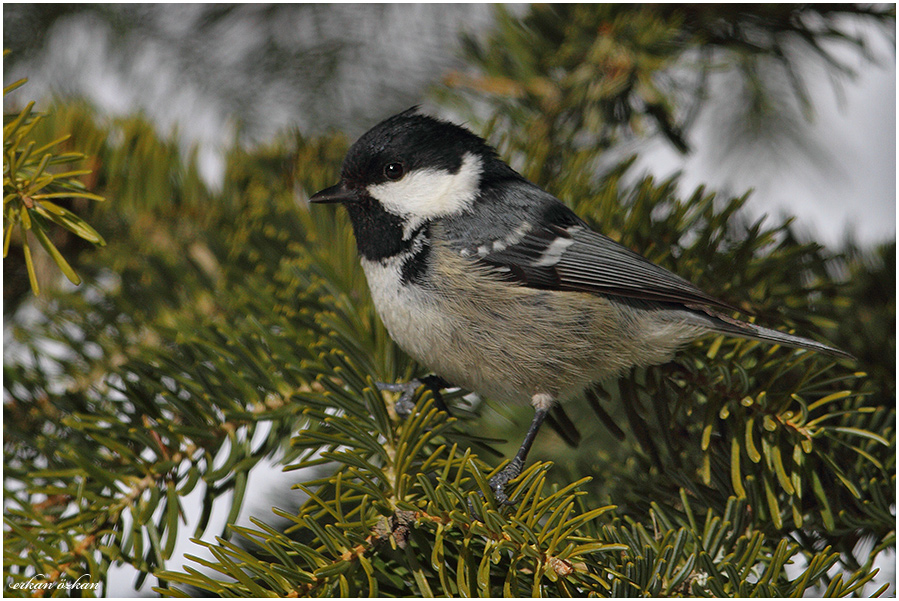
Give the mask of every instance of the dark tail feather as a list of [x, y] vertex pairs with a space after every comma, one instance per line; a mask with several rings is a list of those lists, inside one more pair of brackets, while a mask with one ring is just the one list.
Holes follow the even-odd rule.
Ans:
[[856, 359], [853, 355], [841, 350], [807, 338], [793, 335], [718, 315], [713, 318], [715, 322], [715, 330], [728, 335], [779, 344], [786, 346], [811, 350], [838, 357], [850, 359]]

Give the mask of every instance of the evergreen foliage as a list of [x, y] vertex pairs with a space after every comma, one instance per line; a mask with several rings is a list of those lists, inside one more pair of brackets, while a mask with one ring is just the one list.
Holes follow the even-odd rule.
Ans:
[[[83, 239], [100, 246], [105, 245], [105, 241], [95, 230], [76, 214], [57, 203], [56, 199], [84, 199], [103, 201], [102, 197], [88, 192], [78, 177], [91, 174], [90, 170], [59, 171], [57, 166], [86, 159], [86, 155], [71, 152], [55, 153], [51, 150], [68, 140], [68, 134], [38, 147], [30, 135], [43, 116], [33, 113], [33, 100], [17, 113], [4, 115], [3, 144], [4, 175], [3, 180], [3, 227], [4, 231], [3, 256], [7, 257], [13, 238], [17, 235], [17, 245], [22, 249], [30, 286], [34, 294], [39, 294], [39, 285], [32, 254], [29, 233], [37, 240], [68, 279], [76, 285], [80, 283], [79, 277], [56, 247], [48, 234], [49, 223], [53, 223]], [[21, 79], [4, 87], [4, 96], [25, 84], [27, 80]]]
[[[531, 408], [504, 408], [454, 392], [444, 395], [453, 415], [437, 409], [430, 392], [420, 393], [412, 416], [399, 419], [390, 393], [378, 393], [373, 383], [403, 381], [426, 374], [391, 342], [371, 304], [348, 222], [341, 211], [305, 205], [303, 197], [334, 182], [348, 142], [339, 135], [310, 139], [292, 132], [262, 148], [230, 150], [223, 189], [211, 192], [199, 179], [194, 156], [181, 156], [174, 140], [160, 138], [141, 117], [101, 121], [86, 106], [54, 105], [30, 132], [39, 147], [67, 132], [95, 168], [84, 190], [115, 201], [77, 209], [109, 240], [105, 249], [71, 246], [81, 288], [45, 290], [37, 318], [19, 310], [4, 355], [4, 576], [7, 583], [87, 574], [104, 585], [111, 564], [130, 563], [164, 595], [287, 596], [767, 596], [872, 594], [873, 560], [895, 544], [895, 245], [836, 253], [797, 238], [790, 223], [748, 222], [740, 211], [750, 197], [722, 198], [702, 188], [682, 199], [675, 178], [659, 181], [633, 173], [631, 159], [597, 176], [593, 168], [602, 147], [493, 124], [507, 156], [528, 157], [526, 175], [546, 186], [600, 230], [756, 317], [759, 322], [818, 336], [860, 357], [857, 364], [744, 340], [702, 339], [678, 355], [675, 363], [637, 371], [562, 409], [577, 416], [580, 444], [575, 450], [547, 430], [533, 449], [532, 462], [510, 487], [515, 507], [495, 507], [486, 482], [510, 455], [531, 417]], [[245, 502], [254, 466], [271, 460], [297, 471], [304, 482], [292, 493], [296, 503], [219, 533], [208, 528], [214, 503], [229, 504], [232, 525]], [[214, 559], [172, 557], [176, 539], [187, 534], [201, 542]], [[185, 497], [197, 490], [203, 495], [197, 527], [185, 534]], [[560, 431], [572, 422], [557, 415]]]
[[759, 135], [778, 135], [771, 123], [783, 132], [789, 129], [790, 102], [784, 101], [780, 83], [785, 80], [804, 117], [812, 117], [814, 107], [802, 77], [803, 59], [810, 56], [824, 64], [834, 78], [855, 74], [836, 49], [847, 47], [870, 58], [867, 41], [851, 24], [863, 19], [894, 33], [895, 7], [836, 4], [800, 5], [694, 4], [551, 4], [534, 6], [523, 18], [513, 17], [508, 10], [499, 9], [497, 28], [485, 42], [466, 36], [467, 69], [448, 75], [447, 82], [462, 98], [484, 100], [502, 132], [518, 132], [523, 143], [511, 147], [528, 157], [529, 178], [547, 181], [562, 174], [563, 169], [551, 149], [570, 148], [605, 149], [636, 136], [661, 135], [681, 152], [688, 150], [687, 132], [710, 94], [710, 75], [733, 68], [741, 75], [737, 87], [727, 91], [739, 112], [733, 137], [740, 140]]

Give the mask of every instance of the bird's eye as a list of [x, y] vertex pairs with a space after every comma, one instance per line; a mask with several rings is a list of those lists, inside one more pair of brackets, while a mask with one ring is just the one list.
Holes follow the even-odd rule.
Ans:
[[398, 162], [394, 162], [386, 165], [384, 169], [384, 174], [388, 179], [393, 180], [398, 180], [404, 176], [405, 170], [403, 164]]

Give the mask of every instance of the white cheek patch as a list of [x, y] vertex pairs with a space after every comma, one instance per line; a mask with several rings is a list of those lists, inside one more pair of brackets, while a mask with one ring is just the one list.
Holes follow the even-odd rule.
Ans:
[[429, 219], [461, 213], [470, 207], [477, 195], [481, 178], [482, 166], [480, 158], [468, 152], [463, 158], [462, 164], [456, 173], [435, 169], [424, 169], [408, 173], [400, 180], [386, 182], [368, 187], [369, 194], [381, 203], [384, 209], [411, 222], [421, 223]]

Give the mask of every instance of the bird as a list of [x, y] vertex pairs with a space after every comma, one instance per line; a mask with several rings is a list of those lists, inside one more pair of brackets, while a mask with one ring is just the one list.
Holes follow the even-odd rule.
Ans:
[[[456, 386], [501, 403], [531, 404], [536, 413], [514, 458], [488, 482], [498, 503], [511, 504], [505, 485], [521, 473], [534, 440], [552, 406], [585, 393], [594, 383], [624, 374], [631, 369], [669, 362], [680, 348], [707, 334], [722, 334], [815, 351], [847, 359], [853, 356], [832, 346], [737, 319], [730, 315], [740, 311], [592, 228], [556, 197], [520, 175], [482, 138], [465, 127], [429, 115], [414, 106], [375, 125], [351, 145], [343, 162], [339, 183], [311, 195], [310, 203], [340, 203], [347, 211], [375, 309], [393, 340], [412, 358], [435, 374], [428, 380], [407, 382], [407, 398], [422, 382], [435, 389]], [[401, 385], [382, 385], [389, 390], [403, 390]]]

